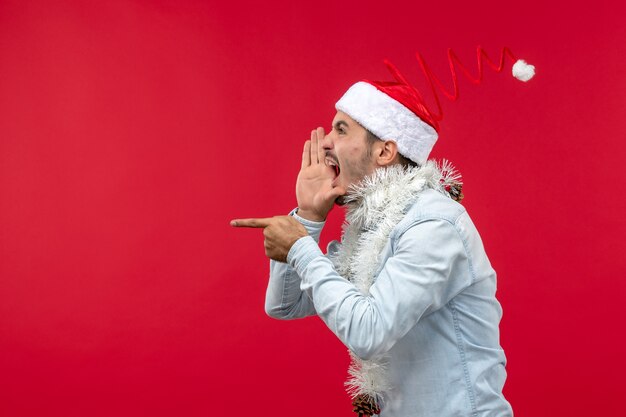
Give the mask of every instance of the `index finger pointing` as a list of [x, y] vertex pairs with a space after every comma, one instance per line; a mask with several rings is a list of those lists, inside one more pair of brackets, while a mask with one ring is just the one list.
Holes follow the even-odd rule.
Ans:
[[237, 219], [230, 221], [230, 225], [234, 227], [238, 227], [261, 228], [265, 228], [270, 224], [271, 218], [252, 218], [248, 219]]

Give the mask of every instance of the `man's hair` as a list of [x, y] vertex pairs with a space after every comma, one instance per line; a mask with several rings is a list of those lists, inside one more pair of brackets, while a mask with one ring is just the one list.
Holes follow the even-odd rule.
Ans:
[[[402, 166], [406, 168], [411, 167], [417, 167], [420, 165], [415, 162], [398, 153], [399, 162]], [[372, 146], [372, 145], [381, 140], [381, 139], [368, 130], [366, 128], [366, 136], [368, 143], [370, 151]]]

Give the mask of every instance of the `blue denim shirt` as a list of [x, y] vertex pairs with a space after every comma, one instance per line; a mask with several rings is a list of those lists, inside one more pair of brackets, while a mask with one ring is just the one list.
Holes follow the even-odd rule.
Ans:
[[[337, 273], [331, 262], [320, 250], [317, 243], [323, 224], [305, 220], [291, 212], [307, 229], [310, 235], [298, 240], [291, 249], [286, 263], [271, 261], [269, 283], [266, 296], [266, 312], [274, 318], [293, 319], [317, 314], [329, 328], [350, 350], [363, 359], [371, 359], [384, 353], [389, 358], [388, 371], [393, 388], [386, 396], [380, 417], [513, 416], [512, 409], [501, 393], [506, 377], [504, 353], [499, 344], [499, 327], [502, 311], [496, 297], [496, 275], [489, 262], [479, 235], [463, 206], [433, 190], [425, 190], [404, 218], [393, 230], [382, 254], [379, 270], [367, 296], [362, 295], [355, 286]], [[337, 249], [338, 242], [329, 244], [329, 252]]]

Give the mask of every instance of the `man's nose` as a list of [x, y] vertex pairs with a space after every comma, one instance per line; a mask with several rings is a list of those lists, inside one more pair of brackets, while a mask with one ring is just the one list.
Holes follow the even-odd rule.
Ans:
[[331, 136], [331, 132], [330, 132], [324, 136], [321, 142], [322, 148], [327, 150], [333, 148], [333, 144]]

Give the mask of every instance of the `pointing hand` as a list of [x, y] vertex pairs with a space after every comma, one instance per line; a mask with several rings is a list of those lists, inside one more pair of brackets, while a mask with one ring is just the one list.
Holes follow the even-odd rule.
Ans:
[[230, 222], [231, 226], [236, 227], [259, 228], [263, 228], [265, 253], [267, 257], [280, 262], [286, 262], [289, 251], [295, 242], [302, 237], [309, 236], [304, 226], [291, 216], [275, 216], [277, 217], [264, 218], [235, 219]]

